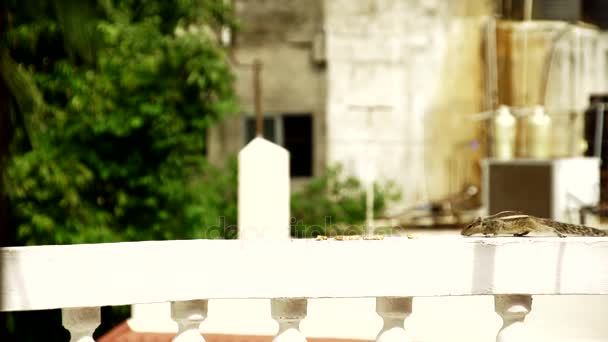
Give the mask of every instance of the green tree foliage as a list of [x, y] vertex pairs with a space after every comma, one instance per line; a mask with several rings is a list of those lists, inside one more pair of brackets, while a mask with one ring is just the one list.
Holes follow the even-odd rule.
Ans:
[[[227, 0], [8, 0], [0, 8], [0, 91], [11, 94], [9, 106], [0, 106], [1, 122], [10, 122], [11, 134], [9, 155], [0, 155], [3, 191], [10, 204], [11, 228], [15, 233], [13, 244], [61, 244], [136, 240], [234, 237], [236, 220], [236, 162], [232, 158], [223, 169], [213, 168], [205, 160], [206, 129], [228, 113], [236, 112], [231, 73], [225, 53], [218, 41], [220, 27], [235, 26]], [[294, 194], [291, 212], [300, 225], [293, 226], [296, 237], [315, 235], [307, 226], [324, 224], [327, 216], [334, 222], [361, 223], [365, 217], [364, 193], [359, 183], [351, 178], [342, 179], [336, 170], [313, 182], [302, 192]], [[3, 322], [12, 335], [2, 341], [67, 340], [67, 332], [61, 327], [59, 311], [12, 313]], [[103, 309], [103, 327], [96, 331], [97, 337], [129, 314]], [[382, 210], [387, 197], [378, 187], [376, 211]]]
[[176, 239], [210, 237], [205, 227], [215, 224], [221, 211], [236, 212], [235, 204], [227, 205], [224, 196], [235, 196], [222, 190], [222, 173], [205, 162], [205, 134], [208, 127], [228, 113], [236, 111], [231, 72], [218, 38], [221, 26], [233, 26], [231, 11], [224, 0], [88, 0], [35, 1], [11, 0], [8, 7], [10, 21], [0, 48], [0, 72], [12, 95], [12, 120], [14, 131], [9, 159], [4, 161], [4, 189], [9, 198], [19, 244], [54, 244], [159, 239]]
[[[9, 93], [9, 106], [0, 106], [2, 129], [8, 122], [11, 135], [9, 154], [3, 147], [0, 157], [3, 192], [10, 202], [12, 244], [45, 244], [99, 242], [134, 240], [225, 237], [223, 231], [208, 231], [222, 215], [231, 226], [236, 223], [236, 179], [211, 166], [204, 159], [206, 129], [226, 114], [236, 111], [231, 74], [224, 49], [217, 41], [222, 26], [234, 27], [231, 10], [224, 0], [8, 0], [0, 5], [0, 88], [2, 94]], [[68, 340], [67, 333], [61, 326], [59, 310], [11, 313], [4, 318], [3, 341]], [[97, 337], [128, 316], [128, 306], [102, 309], [102, 325], [96, 332]], [[226, 167], [235, 170], [232, 160]], [[30, 329], [34, 325], [45, 329]]]

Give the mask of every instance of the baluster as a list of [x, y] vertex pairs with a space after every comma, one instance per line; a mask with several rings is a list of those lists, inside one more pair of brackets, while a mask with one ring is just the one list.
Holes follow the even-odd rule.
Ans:
[[193, 300], [189, 301], [171, 302], [171, 317], [178, 325], [178, 331], [172, 341], [177, 342], [192, 342], [194, 341], [201, 342], [205, 341], [199, 330], [200, 325], [207, 317], [208, 300]]
[[279, 323], [279, 329], [272, 342], [305, 342], [306, 338], [302, 334], [299, 329], [299, 322], [307, 316], [307, 299], [271, 299], [271, 317]]
[[85, 307], [81, 308], [62, 308], [62, 325], [70, 332], [71, 342], [94, 342], [93, 333], [100, 324], [101, 320], [100, 309], [99, 307]]
[[497, 335], [496, 342], [516, 342], [525, 341], [526, 333], [524, 322], [526, 315], [531, 311], [532, 297], [529, 295], [495, 295], [495, 311], [503, 318], [503, 325]]
[[412, 297], [380, 297], [376, 299], [376, 311], [383, 320], [384, 322], [383, 326], [376, 338], [376, 342], [386, 342], [397, 341], [402, 342], [411, 341], [411, 340], [404, 328], [404, 321], [412, 313]]

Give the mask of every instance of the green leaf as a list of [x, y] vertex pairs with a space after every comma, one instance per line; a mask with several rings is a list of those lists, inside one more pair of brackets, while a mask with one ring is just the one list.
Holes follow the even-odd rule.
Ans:
[[129, 121], [132, 128], [138, 128], [142, 126], [144, 122], [144, 121], [141, 117], [137, 116], [133, 116], [135, 117], [131, 117]]

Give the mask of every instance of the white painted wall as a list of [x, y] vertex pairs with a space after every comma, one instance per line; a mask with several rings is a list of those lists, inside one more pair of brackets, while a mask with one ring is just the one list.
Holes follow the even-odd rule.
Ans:
[[[339, 162], [345, 164], [347, 171], [366, 180], [370, 173], [380, 181], [394, 180], [402, 191], [403, 197], [400, 205], [407, 207], [422, 202], [445, 197], [450, 191], [460, 191], [464, 182], [474, 182], [476, 177], [471, 170], [473, 163], [468, 141], [474, 139], [476, 126], [465, 117], [481, 110], [483, 82], [481, 58], [482, 32], [484, 21], [489, 12], [487, 1], [468, 0], [446, 1], [422, 1], [418, 0], [388, 1], [366, 0], [359, 1], [327, 0], [325, 4], [325, 25], [327, 60], [327, 107], [326, 120], [328, 164]], [[458, 160], [467, 170], [450, 167]]]
[[[404, 192], [405, 202], [411, 202], [426, 196], [424, 173], [424, 146], [426, 142], [425, 114], [430, 102], [428, 97], [433, 91], [437, 77], [429, 77], [433, 70], [439, 69], [445, 46], [441, 23], [444, 6], [416, 1], [394, 1], [390, 2], [329, 0], [325, 4], [325, 27], [326, 37], [328, 94], [327, 99], [327, 156], [329, 165], [336, 162], [344, 163], [347, 171], [363, 179], [369, 179], [370, 175], [385, 180], [396, 180]], [[428, 7], [436, 11], [431, 16], [423, 13]]]

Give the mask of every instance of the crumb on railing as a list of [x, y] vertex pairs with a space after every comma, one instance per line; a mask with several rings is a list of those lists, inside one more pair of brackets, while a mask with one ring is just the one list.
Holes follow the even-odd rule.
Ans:
[[382, 240], [384, 239], [384, 235], [371, 235], [367, 236], [355, 235], [339, 235], [331, 237], [330, 237], [323, 235], [318, 235], [315, 239], [316, 241], [320, 241], [332, 239], [338, 241], [360, 240]]

